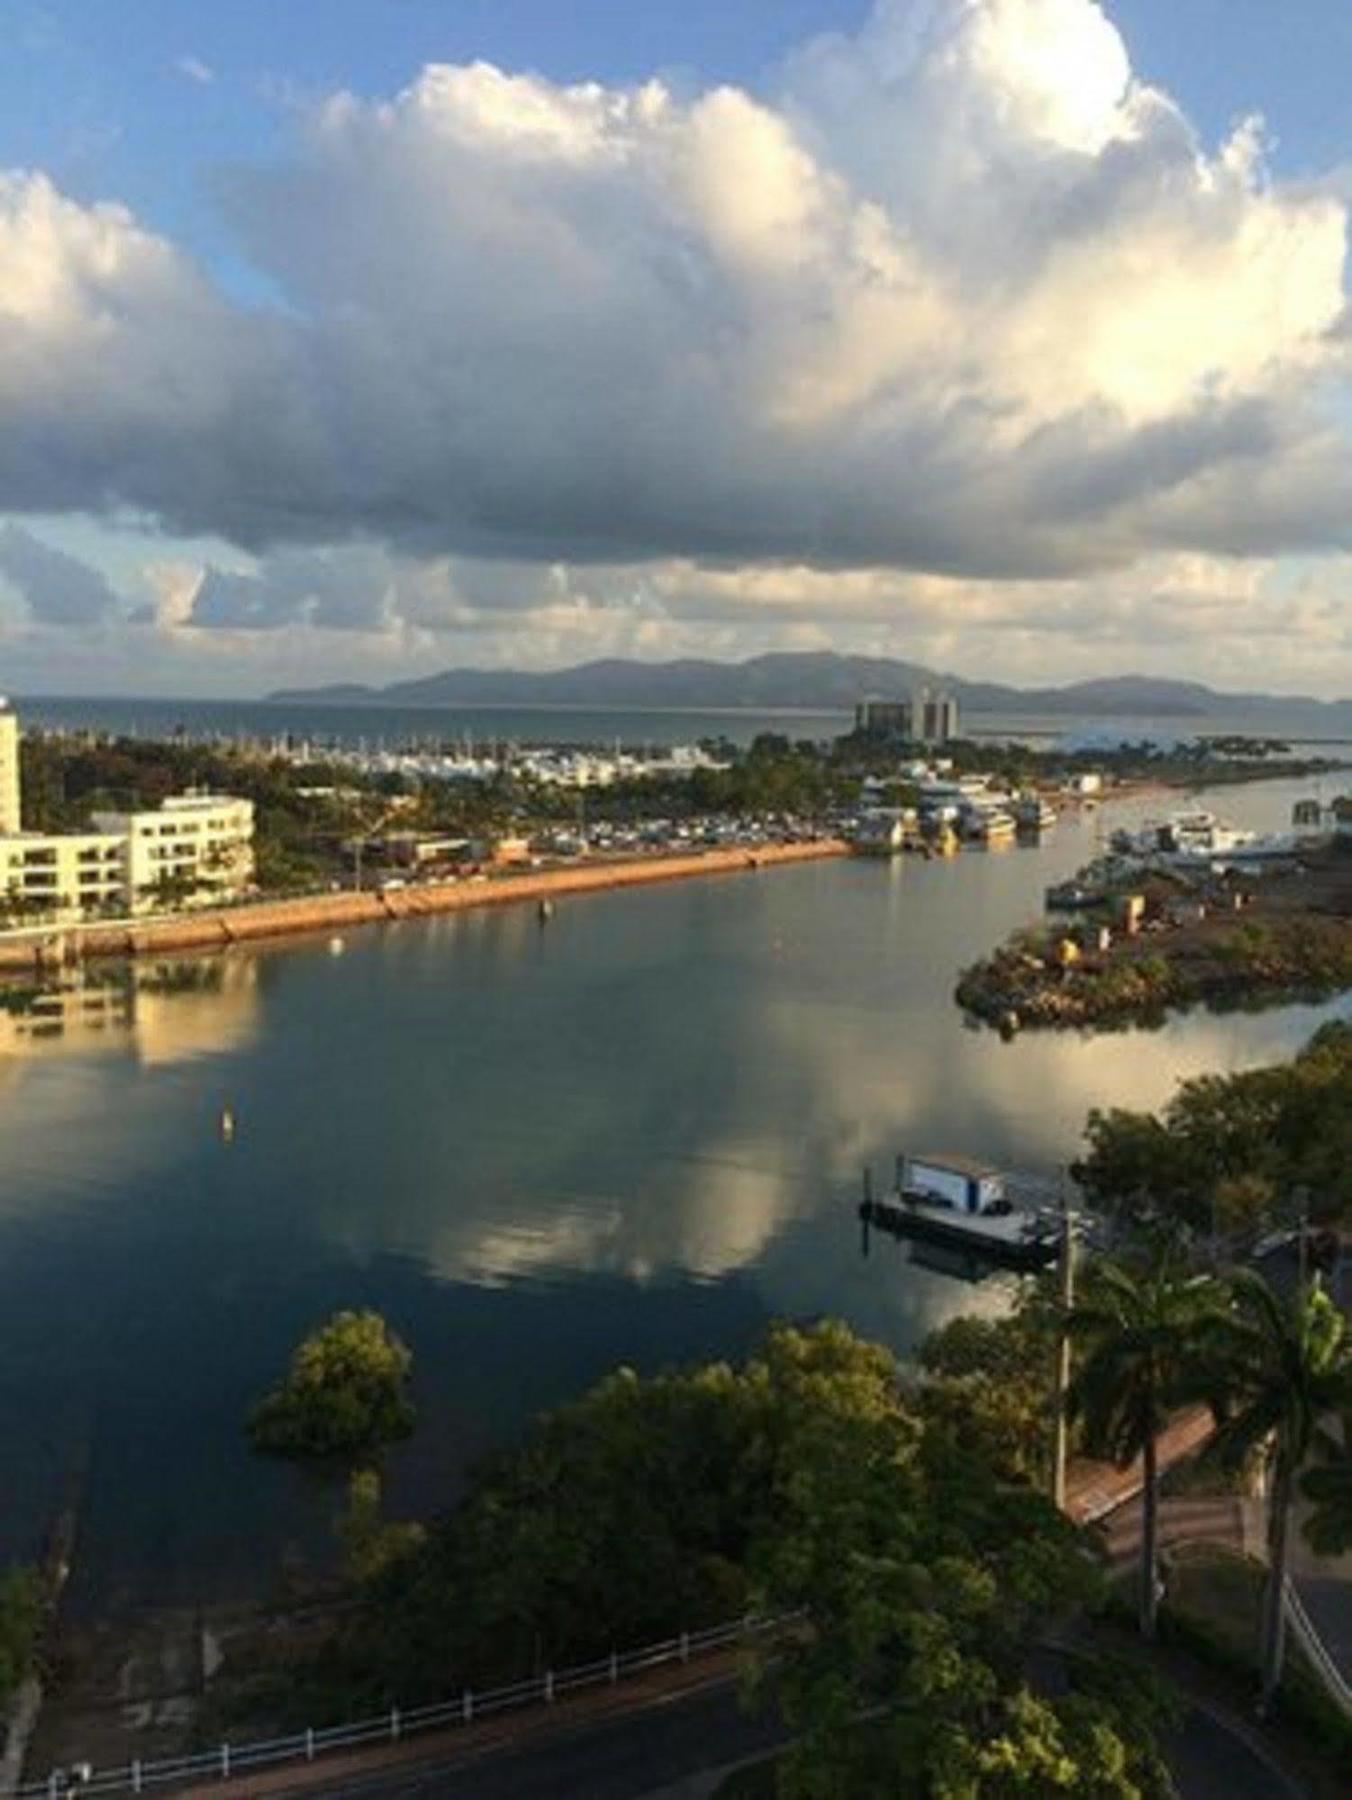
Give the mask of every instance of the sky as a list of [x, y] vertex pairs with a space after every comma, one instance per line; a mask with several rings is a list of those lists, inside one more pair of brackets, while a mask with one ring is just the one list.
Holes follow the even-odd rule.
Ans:
[[884, 654], [1028, 686], [1133, 671], [1205, 680], [1225, 690], [1352, 695], [1352, 314], [1347, 295], [1347, 210], [1352, 201], [1352, 8], [1343, 0], [1104, 0], [507, 0], [0, 0], [0, 688], [14, 692], [249, 696], [313, 681], [383, 682], [453, 666], [554, 667], [612, 654], [652, 659], [830, 648]]

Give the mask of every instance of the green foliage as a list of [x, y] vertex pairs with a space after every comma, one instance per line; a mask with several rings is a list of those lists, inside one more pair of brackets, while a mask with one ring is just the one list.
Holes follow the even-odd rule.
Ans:
[[376, 1312], [340, 1312], [309, 1335], [294, 1352], [286, 1380], [255, 1407], [248, 1424], [256, 1448], [283, 1456], [324, 1459], [366, 1455], [409, 1433], [415, 1416], [407, 1391], [412, 1355]]
[[1315, 1434], [1314, 1448], [1318, 1464], [1301, 1476], [1300, 1489], [1310, 1505], [1302, 1527], [1306, 1539], [1316, 1554], [1332, 1556], [1352, 1551], [1352, 1402], [1350, 1398], [1335, 1428], [1324, 1424]]
[[1264, 1604], [1263, 1701], [1270, 1704], [1280, 1685], [1283, 1659], [1282, 1591], [1286, 1573], [1288, 1526], [1297, 1478], [1319, 1439], [1326, 1417], [1341, 1408], [1352, 1409], [1352, 1332], [1343, 1313], [1318, 1285], [1289, 1296], [1279, 1295], [1257, 1274], [1242, 1270], [1231, 1277], [1232, 1308], [1209, 1328], [1204, 1346], [1209, 1367], [1203, 1372], [1218, 1425], [1207, 1453], [1230, 1470], [1241, 1467], [1258, 1454], [1265, 1454], [1270, 1470], [1267, 1589]]
[[1174, 1254], [1166, 1248], [1150, 1251], [1142, 1267], [1101, 1257], [1088, 1267], [1079, 1304], [1070, 1313], [1066, 1326], [1083, 1353], [1068, 1394], [1068, 1413], [1083, 1420], [1088, 1449], [1124, 1467], [1143, 1458], [1143, 1541], [1140, 1576], [1140, 1624], [1147, 1637], [1155, 1633], [1158, 1570], [1156, 1442], [1178, 1403], [1195, 1396], [1200, 1382], [1201, 1342], [1221, 1313], [1220, 1289], [1209, 1280], [1188, 1278]]
[[1014, 1312], [998, 1320], [962, 1315], [926, 1336], [916, 1355], [927, 1378], [916, 1390], [915, 1403], [929, 1430], [950, 1433], [1004, 1478], [1046, 1487], [1050, 1479], [1054, 1431], [1051, 1395], [1059, 1330], [1056, 1310], [1044, 1285], [1026, 1282]]
[[1086, 1130], [1090, 1149], [1074, 1172], [1092, 1200], [1138, 1219], [1161, 1216], [1176, 1219], [1200, 1231], [1210, 1228], [1213, 1208], [1233, 1218], [1237, 1197], [1251, 1223], [1278, 1215], [1297, 1187], [1308, 1189], [1312, 1218], [1333, 1221], [1352, 1217], [1352, 1026], [1337, 1021], [1323, 1027], [1294, 1061], [1224, 1076], [1204, 1076], [1183, 1083], [1161, 1116], [1117, 1109], [1091, 1112]]
[[44, 1602], [42, 1583], [36, 1571], [27, 1567], [12, 1567], [0, 1579], [0, 1707], [5, 1704], [20, 1684], [33, 1670]]
[[378, 1471], [369, 1468], [354, 1471], [349, 1480], [347, 1503], [337, 1522], [337, 1533], [343, 1548], [345, 1570], [350, 1578], [359, 1583], [369, 1583], [382, 1575], [402, 1558], [411, 1554], [423, 1543], [426, 1534], [422, 1526], [414, 1522], [389, 1522], [383, 1518], [381, 1480]]

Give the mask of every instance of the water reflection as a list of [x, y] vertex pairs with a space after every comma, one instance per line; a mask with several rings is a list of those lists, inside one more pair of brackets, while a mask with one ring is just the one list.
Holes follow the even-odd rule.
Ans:
[[125, 965], [94, 964], [49, 977], [0, 985], [0, 1058], [33, 1058], [131, 1049], [141, 1064], [151, 1067], [205, 1054], [244, 1048], [257, 1028], [258, 963], [253, 957], [226, 956]]
[[[1290, 1052], [1334, 1007], [1179, 1020], [1148, 1036], [1024, 1037], [1012, 1044], [965, 1029], [950, 1000], [957, 970], [1038, 909], [1042, 890], [1093, 851], [1097, 819], [1064, 820], [1043, 849], [931, 863], [824, 863], [563, 903], [545, 933], [529, 910], [468, 914], [353, 933], [336, 961], [321, 940], [262, 952], [62, 982], [43, 1031], [6, 1014], [0, 1068], [0, 1441], [5, 1499], [0, 1556], [32, 1542], [77, 1451], [89, 1468], [78, 1583], [86, 1594], [125, 1582], [238, 1582], [289, 1544], [326, 1536], [322, 1510], [286, 1473], [251, 1462], [239, 1423], [302, 1329], [338, 1304], [378, 1305], [411, 1340], [423, 1378], [423, 1427], [392, 1465], [391, 1503], [422, 1508], [443, 1498], [465, 1460], [622, 1358], [643, 1366], [745, 1349], [771, 1315], [837, 1313], [902, 1349], [955, 1312], [1006, 1305], [1007, 1284], [926, 1266], [889, 1241], [862, 1258], [854, 1208], [865, 1163], [881, 1178], [898, 1151], [947, 1148], [1046, 1173], [1072, 1157], [1090, 1105], [1160, 1105], [1179, 1076], [1267, 1060]], [[1216, 809], [1258, 825], [1286, 817], [1291, 797], [1270, 789], [1225, 798]], [[228, 1145], [216, 1125], [227, 1102], [239, 1123]]]

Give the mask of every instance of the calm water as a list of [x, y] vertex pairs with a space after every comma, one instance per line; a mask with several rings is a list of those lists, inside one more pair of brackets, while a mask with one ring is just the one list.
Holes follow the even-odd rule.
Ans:
[[[380, 1307], [415, 1348], [423, 1425], [391, 1465], [393, 1507], [431, 1508], [470, 1458], [623, 1358], [642, 1367], [747, 1347], [771, 1316], [837, 1313], [900, 1348], [958, 1309], [1002, 1305], [999, 1283], [975, 1286], [918, 1268], [889, 1240], [863, 1261], [851, 1209], [865, 1160], [880, 1173], [905, 1146], [961, 1148], [1013, 1166], [1049, 1171], [1071, 1154], [1091, 1104], [1157, 1105], [1178, 1076], [1285, 1055], [1336, 1007], [1181, 1021], [1156, 1034], [1031, 1038], [1008, 1045], [965, 1028], [949, 1000], [956, 970], [1039, 907], [1041, 890], [1093, 848], [1094, 819], [1060, 825], [1049, 845], [932, 863], [834, 862], [565, 902], [543, 930], [529, 908], [354, 931], [339, 956], [322, 940], [207, 964], [201, 992], [135, 992], [105, 1029], [0, 1058], [0, 1554], [28, 1552], [77, 1465], [86, 1469], [75, 1600], [229, 1593], [285, 1556], [321, 1552], [334, 1501], [292, 1471], [251, 1460], [240, 1422], [304, 1328], [340, 1304]], [[1225, 814], [1258, 824], [1284, 823], [1297, 788], [1245, 789], [1218, 802]], [[216, 1120], [227, 1102], [239, 1119], [233, 1143], [220, 1142]]]
[[[591, 743], [660, 746], [718, 736], [746, 745], [762, 730], [820, 741], [850, 730], [853, 716], [844, 710], [609, 710], [568, 707], [399, 707], [191, 700], [31, 697], [17, 702], [25, 722], [59, 728], [84, 728], [161, 738], [181, 729], [190, 733], [267, 738], [287, 735], [352, 746], [452, 740]], [[1293, 710], [1290, 716], [1250, 717], [1241, 712], [1112, 720], [1099, 717], [972, 714], [963, 717], [966, 728], [984, 735], [1106, 743], [1151, 739], [1166, 744], [1203, 735], [1282, 733], [1295, 745], [1347, 741], [1347, 728], [1336, 721], [1313, 725], [1310, 710]]]

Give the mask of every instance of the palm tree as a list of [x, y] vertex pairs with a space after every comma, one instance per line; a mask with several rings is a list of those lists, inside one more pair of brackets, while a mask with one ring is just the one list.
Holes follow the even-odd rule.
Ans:
[[1176, 1404], [1196, 1390], [1190, 1383], [1200, 1339], [1219, 1306], [1219, 1290], [1209, 1278], [1187, 1275], [1174, 1252], [1161, 1248], [1142, 1270], [1105, 1257], [1090, 1266], [1083, 1299], [1066, 1317], [1069, 1334], [1084, 1345], [1083, 1357], [1068, 1394], [1068, 1412], [1084, 1422], [1086, 1447], [1123, 1467], [1142, 1459], [1142, 1552], [1139, 1611], [1141, 1632], [1148, 1638], [1155, 1634], [1158, 1599], [1158, 1499], [1157, 1440]]
[[1351, 1401], [1343, 1411], [1338, 1431], [1322, 1426], [1315, 1436], [1314, 1451], [1317, 1465], [1302, 1476], [1299, 1484], [1302, 1495], [1312, 1504], [1303, 1526], [1303, 1534], [1312, 1549], [1320, 1556], [1336, 1556], [1352, 1549], [1352, 1405]]
[[1211, 1335], [1207, 1385], [1218, 1428], [1209, 1453], [1233, 1472], [1247, 1467], [1256, 1453], [1265, 1456], [1268, 1476], [1268, 1568], [1262, 1607], [1260, 1712], [1268, 1710], [1281, 1682], [1285, 1644], [1285, 1590], [1290, 1514], [1298, 1476], [1322, 1436], [1323, 1420], [1348, 1401], [1352, 1376], [1352, 1335], [1340, 1310], [1317, 1283], [1282, 1297], [1257, 1273], [1245, 1269], [1230, 1276], [1231, 1307]]

